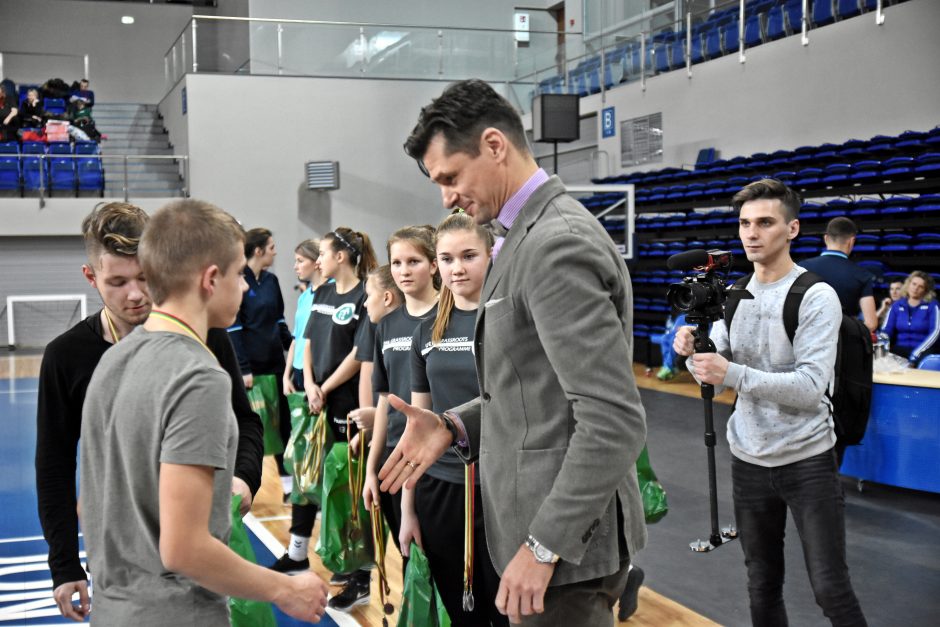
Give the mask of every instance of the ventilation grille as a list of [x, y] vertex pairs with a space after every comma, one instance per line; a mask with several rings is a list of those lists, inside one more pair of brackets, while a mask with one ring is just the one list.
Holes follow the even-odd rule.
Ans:
[[339, 163], [336, 161], [313, 161], [305, 163], [307, 185], [308, 189], [317, 190], [334, 190], [339, 189], [340, 185], [339, 178]]

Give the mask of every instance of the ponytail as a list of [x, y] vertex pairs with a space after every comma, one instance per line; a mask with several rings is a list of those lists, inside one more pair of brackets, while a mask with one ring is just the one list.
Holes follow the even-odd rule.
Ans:
[[437, 311], [432, 330], [431, 341], [433, 346], [440, 343], [449, 324], [452, 311], [455, 303], [453, 294], [448, 287], [442, 286], [439, 294]]
[[357, 269], [357, 275], [361, 280], [365, 280], [369, 272], [378, 267], [376, 255], [371, 243], [370, 239], [367, 234], [360, 232], [354, 232], [360, 241], [361, 253]]
[[369, 237], [364, 233], [352, 230], [347, 227], [338, 227], [333, 231], [327, 233], [323, 238], [331, 242], [331, 247], [334, 252], [346, 252], [351, 264], [354, 268], [357, 276], [360, 280], [365, 280], [369, 272], [377, 267], [377, 259]]

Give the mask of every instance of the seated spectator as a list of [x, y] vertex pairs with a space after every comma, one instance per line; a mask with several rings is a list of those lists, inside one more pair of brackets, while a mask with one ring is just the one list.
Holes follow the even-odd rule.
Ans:
[[85, 133], [92, 141], [100, 141], [102, 135], [97, 131], [94, 119], [92, 118], [90, 109], [86, 107], [84, 101], [79, 99], [74, 102], [75, 110], [71, 120], [73, 126]]
[[18, 109], [14, 104], [15, 101], [11, 98], [8, 99], [4, 90], [0, 90], [0, 141], [14, 141], [18, 139], [17, 133], [18, 125]]
[[19, 112], [20, 126], [23, 128], [42, 128], [46, 118], [46, 113], [39, 97], [38, 89], [32, 88], [28, 90], [26, 100], [23, 102]]
[[888, 312], [893, 304], [895, 302], [901, 298], [901, 291], [904, 283], [900, 281], [894, 281], [890, 283], [889, 290], [889, 297], [884, 298], [879, 308], [876, 313], [878, 320], [879, 328], [883, 326]]
[[662, 359], [662, 367], [657, 373], [657, 378], [662, 381], [666, 381], [670, 380], [676, 376], [676, 360], [677, 356], [673, 347], [673, 343], [678, 329], [687, 324], [685, 314], [681, 314], [673, 320], [671, 316], [667, 321], [666, 326], [666, 331], [663, 335], [660, 344]]
[[934, 280], [928, 273], [917, 270], [911, 273], [902, 286], [901, 297], [893, 303], [889, 311], [881, 332], [886, 335], [890, 343], [890, 352], [908, 359], [911, 365], [916, 365], [923, 356], [936, 352], [940, 335], [940, 308], [935, 298]]
[[95, 100], [93, 91], [89, 89], [89, 81], [84, 78], [79, 81], [78, 89], [73, 90], [69, 98], [70, 103], [74, 104], [80, 101], [84, 102], [86, 109], [91, 109], [94, 105]]

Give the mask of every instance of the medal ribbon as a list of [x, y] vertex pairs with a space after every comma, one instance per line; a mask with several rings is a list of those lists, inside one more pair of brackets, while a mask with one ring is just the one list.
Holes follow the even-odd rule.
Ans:
[[465, 465], [465, 536], [463, 609], [467, 612], [473, 612], [475, 603], [473, 595], [474, 555], [474, 532], [475, 510], [475, 485], [476, 463]]
[[108, 326], [109, 330], [111, 334], [115, 344], [120, 341], [121, 338], [117, 331], [112, 319], [106, 307], [103, 310]]
[[169, 313], [153, 309], [150, 315], [159, 318], [176, 326], [199, 343], [207, 352], [215, 358], [214, 354], [191, 326], [181, 319]]

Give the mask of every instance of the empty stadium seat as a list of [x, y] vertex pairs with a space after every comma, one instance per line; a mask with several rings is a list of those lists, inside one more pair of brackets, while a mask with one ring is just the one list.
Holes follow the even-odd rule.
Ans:
[[744, 42], [746, 47], [752, 47], [760, 45], [764, 42], [764, 36], [762, 26], [762, 15], [758, 13], [746, 18], [744, 30]]
[[767, 40], [775, 40], [787, 36], [788, 32], [785, 13], [783, 4], [777, 4], [770, 9], [767, 14]]
[[73, 159], [62, 157], [55, 157], [48, 160], [48, 185], [50, 192], [55, 191], [68, 191], [74, 193], [76, 189], [76, 180], [75, 165]]
[[76, 159], [76, 165], [77, 187], [78, 191], [93, 191], [98, 192], [103, 195], [104, 187], [104, 174], [101, 159], [97, 157], [84, 157]]
[[7, 154], [0, 154], [0, 190], [11, 191], [18, 191], [21, 186], [21, 177], [20, 160], [18, 156], [14, 156]]
[[726, 25], [721, 29], [723, 48], [726, 54], [733, 52], [738, 51], [740, 46], [739, 35], [739, 22], [735, 20]]
[[844, 19], [861, 14], [862, 11], [859, 0], [837, 0], [836, 5], [836, 12], [840, 19]]
[[887, 253], [910, 252], [913, 240], [911, 234], [901, 233], [891, 233], [883, 236], [882, 239], [881, 252]]
[[918, 366], [918, 369], [930, 370], [935, 371], [940, 371], [940, 355], [928, 355], [923, 357]]
[[870, 253], [877, 252], [879, 249], [880, 237], [873, 234], [864, 234], [860, 233], [855, 236], [855, 245], [852, 252], [859, 253]]
[[19, 148], [19, 143], [15, 141], [11, 141], [7, 142], [0, 142], [0, 154], [7, 155], [11, 154], [18, 155], [20, 151]]
[[812, 4], [812, 11], [811, 9], [812, 20], [815, 26], [821, 26], [835, 22], [836, 16], [833, 4], [833, 0], [816, 0]]
[[66, 111], [66, 103], [64, 99], [58, 98], [45, 98], [43, 101], [43, 107], [48, 114], [55, 115], [63, 115]]
[[48, 142], [47, 147], [46, 154], [56, 154], [60, 155], [67, 154], [71, 154], [72, 150], [69, 142]]

